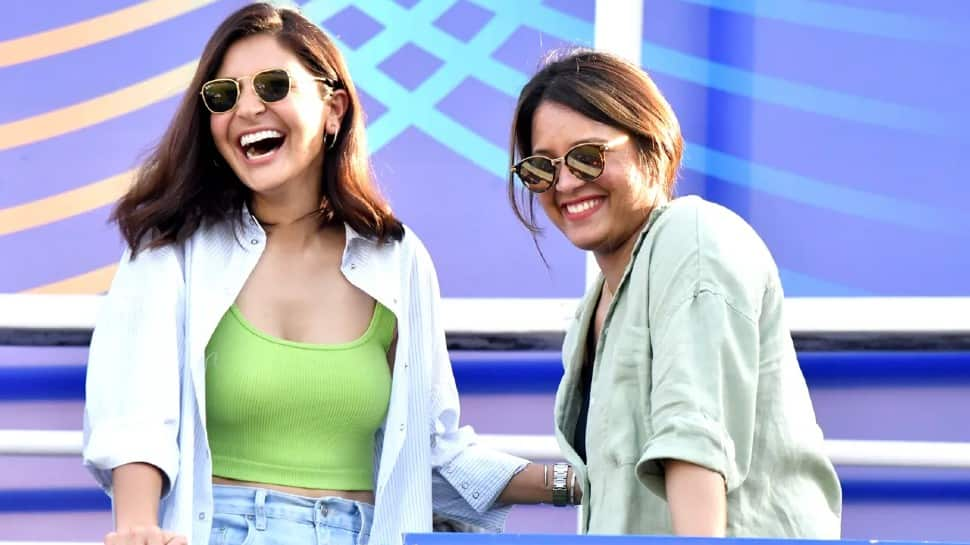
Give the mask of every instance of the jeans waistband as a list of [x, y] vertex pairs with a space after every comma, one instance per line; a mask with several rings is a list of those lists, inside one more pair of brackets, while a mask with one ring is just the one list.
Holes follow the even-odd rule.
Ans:
[[243, 486], [214, 484], [213, 488], [214, 512], [252, 517], [257, 529], [266, 529], [266, 519], [273, 518], [339, 527], [347, 530], [369, 534], [373, 516], [373, 506], [367, 503], [336, 497], [322, 497], [318, 498], [299, 496], [268, 489]]

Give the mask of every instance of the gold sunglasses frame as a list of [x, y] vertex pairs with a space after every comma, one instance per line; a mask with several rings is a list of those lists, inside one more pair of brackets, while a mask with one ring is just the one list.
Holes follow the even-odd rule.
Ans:
[[[289, 94], [290, 90], [296, 87], [297, 81], [289, 71], [283, 68], [271, 68], [262, 70], [248, 76], [242, 76], [238, 78], [216, 78], [203, 83], [199, 92], [203, 104], [210, 113], [215, 115], [229, 113], [235, 110], [242, 95], [242, 87], [240, 82], [246, 79], [253, 80], [262, 74], [270, 72], [283, 72], [287, 77], [289, 84], [286, 95], [274, 101], [267, 101], [256, 90], [253, 84], [254, 92], [261, 102], [268, 104], [284, 100]], [[211, 108], [207, 102], [204, 93], [204, 89], [209, 85], [217, 82], [232, 82], [236, 88], [236, 99], [231, 108], [224, 111], [216, 111]], [[311, 77], [311, 79], [325, 84], [329, 88], [329, 93], [325, 99], [332, 95], [337, 86], [337, 82], [329, 78], [319, 77]]]
[[[561, 164], [565, 164], [565, 158], [576, 149], [583, 146], [593, 145], [598, 147], [600, 153], [603, 157], [604, 166], [603, 169], [605, 172], [605, 154], [610, 151], [621, 145], [629, 140], [629, 135], [624, 134], [614, 139], [604, 143], [592, 142], [581, 142], [572, 146], [561, 156], [557, 158], [553, 158], [539, 154], [534, 154], [524, 158], [517, 162], [511, 169], [511, 173], [518, 177], [523, 186], [529, 191], [533, 193], [543, 193], [555, 187], [558, 182], [561, 169]], [[540, 190], [535, 189], [527, 183], [518, 172], [519, 169], [525, 162], [536, 158], [541, 158], [550, 161], [554, 169], [553, 178], [548, 187]], [[598, 175], [588, 180], [583, 179], [585, 183], [593, 182], [601, 176], [603, 171]], [[569, 168], [572, 173], [576, 175], [567, 163], [565, 168]]]

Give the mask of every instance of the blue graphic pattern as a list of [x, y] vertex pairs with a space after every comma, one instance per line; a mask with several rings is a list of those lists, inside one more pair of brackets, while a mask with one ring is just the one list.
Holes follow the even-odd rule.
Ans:
[[[788, 295], [970, 296], [966, 273], [970, 266], [970, 216], [964, 212], [970, 168], [964, 129], [970, 122], [970, 12], [970, 3], [855, 0], [644, 0], [642, 62], [675, 108], [688, 145], [677, 191], [718, 201], [744, 216], [764, 238], [779, 262]], [[290, 0], [334, 36], [345, 53], [368, 115], [368, 139], [378, 180], [400, 216], [425, 240], [438, 264], [443, 294], [449, 297], [573, 297], [583, 293], [586, 259], [553, 230], [539, 240], [550, 267], [544, 267], [528, 234], [513, 218], [506, 201], [509, 124], [518, 92], [550, 49], [593, 43], [594, 0]], [[18, 124], [143, 82], [194, 60], [217, 22], [246, 0], [216, 0], [105, 40], [0, 68], [2, 82], [44, 81], [45, 85], [0, 85], [0, 136], [16, 135]], [[180, 97], [172, 96], [139, 104], [136, 110], [0, 150], [0, 213], [69, 191], [89, 187], [134, 168], [164, 129]], [[25, 267], [0, 268], [0, 291], [19, 291], [79, 276], [111, 265], [121, 250], [117, 235], [105, 223], [107, 200], [81, 211], [56, 215], [42, 225], [19, 226], [0, 236], [0, 254]], [[146, 3], [133, 0], [101, 0], [71, 4], [15, 2], [0, 30], [0, 40], [14, 40]], [[71, 236], [87, 240], [93, 251], [51, 253], [51, 247], [73, 247]], [[90, 78], [90, 67], [105, 67]]]
[[[941, 270], [941, 281], [928, 286], [916, 272], [934, 268], [926, 260], [965, 270], [970, 263], [967, 252], [936, 257], [919, 248], [966, 244], [970, 223], [953, 199], [965, 191], [943, 177], [913, 183], [913, 155], [903, 164], [899, 151], [906, 150], [936, 162], [936, 176], [970, 172], [970, 163], [961, 160], [939, 161], [955, 148], [956, 120], [967, 116], [966, 105], [921, 99], [897, 77], [900, 89], [861, 91], [859, 85], [831, 85], [831, 75], [816, 71], [817, 58], [800, 72], [796, 64], [791, 70], [752, 44], [760, 33], [768, 35], [784, 50], [783, 31], [794, 25], [822, 40], [851, 43], [865, 57], [871, 40], [890, 47], [922, 48], [937, 53], [965, 47], [956, 37], [969, 21], [810, 1], [777, 3], [700, 0], [645, 1], [643, 65], [657, 80], [682, 118], [687, 145], [681, 192], [699, 193], [733, 208], [755, 224], [778, 257], [789, 295], [967, 295], [967, 284]], [[503, 185], [508, 161], [507, 122], [516, 96], [544, 51], [563, 44], [592, 44], [592, 3], [460, 1], [426, 0], [407, 10], [392, 2], [373, 0], [353, 3], [310, 1], [303, 11], [339, 36], [339, 13], [357, 8], [384, 28], [360, 46], [343, 41], [357, 84], [388, 109], [370, 124], [371, 147], [379, 160], [385, 147], [413, 128], [491, 176], [484, 182]], [[388, 75], [382, 62], [403, 48], [417, 48], [443, 62], [410, 90]], [[853, 257], [841, 240], [860, 240], [841, 231], [863, 231], [872, 240]], [[767, 205], [780, 199], [796, 219], [777, 217]], [[883, 64], [871, 69], [884, 79], [892, 62], [869, 57], [866, 61]], [[830, 155], [821, 161], [798, 156], [797, 147]], [[416, 180], [390, 181], [390, 193], [397, 196], [405, 182], [413, 192]], [[505, 202], [475, 202], [470, 206], [500, 209]], [[476, 106], [476, 97], [500, 109], [493, 112]], [[567, 265], [569, 276], [582, 274], [575, 259]], [[440, 242], [453, 253], [461, 239]], [[417, 146], [402, 142], [397, 145], [418, 154]], [[431, 198], [436, 192], [432, 183], [424, 197]], [[893, 248], [902, 239], [914, 245]], [[886, 276], [872, 279], [859, 271]], [[451, 283], [452, 295], [464, 291]], [[802, 128], [809, 142], [798, 140]], [[779, 134], [790, 143], [775, 143]], [[966, 76], [947, 74], [952, 81]]]

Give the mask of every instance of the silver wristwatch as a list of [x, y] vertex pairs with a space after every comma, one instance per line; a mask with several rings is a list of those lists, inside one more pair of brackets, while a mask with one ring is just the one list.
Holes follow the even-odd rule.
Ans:
[[564, 506], [569, 505], [568, 475], [569, 465], [565, 463], [557, 463], [553, 465], [552, 492], [552, 504], [555, 506]]

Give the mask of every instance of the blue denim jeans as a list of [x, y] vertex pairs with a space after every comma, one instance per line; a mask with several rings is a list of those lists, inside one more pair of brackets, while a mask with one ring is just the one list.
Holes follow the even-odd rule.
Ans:
[[366, 545], [369, 538], [370, 525], [373, 519], [373, 505], [335, 497], [313, 498], [288, 494], [265, 489], [237, 486], [213, 485], [214, 511], [212, 531], [209, 545]]

